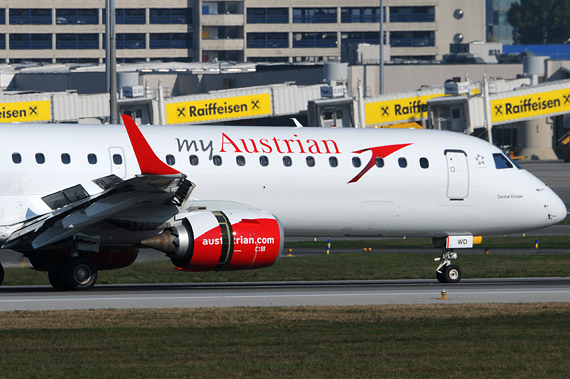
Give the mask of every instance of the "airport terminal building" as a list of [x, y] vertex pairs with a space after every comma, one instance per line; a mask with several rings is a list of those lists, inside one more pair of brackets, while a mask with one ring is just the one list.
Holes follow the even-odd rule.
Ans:
[[[361, 43], [379, 44], [380, 34], [379, 0], [356, 0], [349, 2], [338, 0], [290, 1], [260, 0], [233, 0], [215, 1], [193, 0], [116, 0], [116, 42], [118, 63], [130, 63], [144, 61], [204, 62], [221, 61], [248, 62], [311, 62], [339, 60], [343, 46]], [[70, 0], [34, 1], [25, 0], [0, 0], [0, 49], [3, 63], [105, 63], [105, 0], [86, 0], [81, 2]], [[392, 59], [413, 59], [430, 60], [439, 59], [448, 52], [450, 44], [485, 39], [485, 3], [471, 0], [384, 0], [384, 19], [385, 43], [390, 46]]]

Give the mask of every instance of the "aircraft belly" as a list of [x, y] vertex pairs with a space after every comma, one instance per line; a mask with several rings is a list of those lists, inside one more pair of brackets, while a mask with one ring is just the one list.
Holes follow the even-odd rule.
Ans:
[[385, 231], [389, 224], [393, 215], [395, 206], [393, 201], [389, 200], [378, 200], [368, 199], [361, 202], [357, 220], [351, 231], [347, 234], [353, 236], [374, 236], [380, 235]]

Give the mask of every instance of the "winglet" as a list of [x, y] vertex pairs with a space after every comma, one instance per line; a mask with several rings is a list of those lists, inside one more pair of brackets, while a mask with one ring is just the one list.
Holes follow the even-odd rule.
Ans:
[[168, 175], [179, 174], [181, 173], [168, 165], [158, 158], [134, 121], [130, 116], [125, 115], [121, 115], [125, 125], [126, 129], [137, 159], [142, 175]]

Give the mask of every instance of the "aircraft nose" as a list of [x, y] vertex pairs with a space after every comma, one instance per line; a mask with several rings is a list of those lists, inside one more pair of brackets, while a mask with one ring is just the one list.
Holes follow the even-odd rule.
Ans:
[[548, 219], [556, 223], [562, 221], [567, 215], [567, 209], [564, 203], [560, 197], [553, 191], [549, 187], [548, 189], [549, 193], [545, 203], [545, 207], [548, 213]]

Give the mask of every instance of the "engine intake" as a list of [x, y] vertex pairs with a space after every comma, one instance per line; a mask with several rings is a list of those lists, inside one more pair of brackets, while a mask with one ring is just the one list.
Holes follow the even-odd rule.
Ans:
[[164, 252], [170, 257], [174, 265], [186, 271], [237, 270], [257, 269], [270, 266], [277, 261], [282, 251], [284, 240], [282, 227], [276, 218], [268, 212], [252, 210], [237, 210], [233, 211], [199, 211], [186, 214], [181, 223], [167, 229], [163, 233], [143, 241], [142, 244]]

